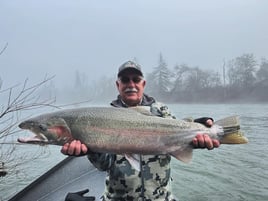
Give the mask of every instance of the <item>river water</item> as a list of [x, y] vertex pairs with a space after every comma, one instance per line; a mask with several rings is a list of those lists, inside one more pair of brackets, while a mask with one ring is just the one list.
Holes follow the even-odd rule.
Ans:
[[[190, 164], [185, 164], [175, 159], [172, 160], [172, 186], [174, 194], [182, 201], [254, 201], [268, 201], [268, 116], [268, 104], [215, 104], [211, 105], [197, 104], [173, 104], [168, 106], [172, 112], [177, 118], [192, 117], [196, 118], [204, 116], [212, 117], [216, 120], [231, 115], [239, 115], [241, 122], [241, 128], [249, 140], [249, 144], [239, 145], [221, 145], [220, 148], [209, 151], [205, 149], [200, 149], [194, 150], [193, 159]], [[37, 159], [28, 161], [16, 168], [15, 174], [8, 175], [5, 177], [0, 177], [0, 200], [6, 200], [32, 181], [50, 168], [64, 157], [60, 152], [60, 147], [56, 146], [49, 146], [43, 147], [32, 145], [17, 145], [18, 153], [29, 153], [33, 154], [40, 153]]]

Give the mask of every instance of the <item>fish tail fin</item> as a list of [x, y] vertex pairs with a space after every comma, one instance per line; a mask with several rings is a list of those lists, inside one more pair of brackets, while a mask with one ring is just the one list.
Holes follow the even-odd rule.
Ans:
[[224, 133], [221, 138], [220, 141], [221, 144], [244, 144], [248, 142], [248, 140], [243, 134], [240, 130], [240, 123], [239, 116], [235, 115], [235, 116], [226, 117], [226, 118], [216, 121], [215, 124], [221, 126], [223, 129], [223, 133]]

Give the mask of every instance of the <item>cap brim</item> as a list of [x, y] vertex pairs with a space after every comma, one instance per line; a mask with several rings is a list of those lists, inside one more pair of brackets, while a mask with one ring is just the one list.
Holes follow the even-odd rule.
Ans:
[[118, 73], [118, 77], [120, 77], [125, 73], [133, 73], [137, 74], [141, 76], [143, 76], [142, 72], [139, 70], [138, 69], [129, 67], [130, 68], [126, 68], [121, 71]]

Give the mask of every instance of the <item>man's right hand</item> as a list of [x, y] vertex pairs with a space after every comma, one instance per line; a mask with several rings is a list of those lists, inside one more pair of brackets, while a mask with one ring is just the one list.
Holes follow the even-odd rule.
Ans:
[[78, 140], [73, 140], [72, 142], [64, 144], [61, 150], [61, 153], [65, 154], [63, 155], [76, 156], [80, 156], [87, 155], [88, 149], [85, 144], [83, 144]]

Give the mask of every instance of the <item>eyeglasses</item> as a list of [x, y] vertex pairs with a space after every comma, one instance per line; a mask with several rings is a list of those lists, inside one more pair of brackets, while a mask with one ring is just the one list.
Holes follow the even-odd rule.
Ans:
[[130, 77], [123, 76], [119, 78], [122, 83], [125, 84], [129, 83], [131, 80], [136, 84], [140, 82], [143, 78], [142, 78], [138, 76]]

